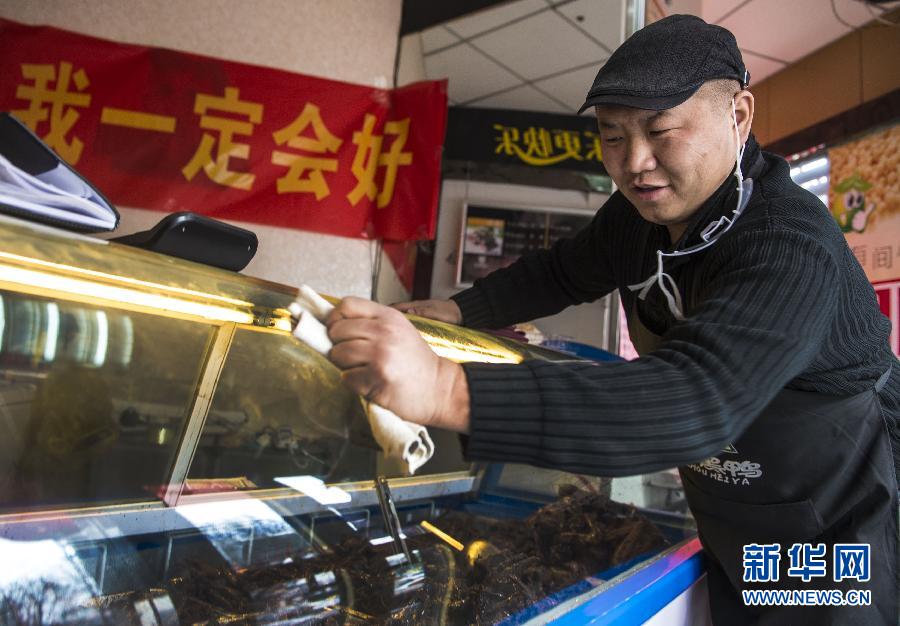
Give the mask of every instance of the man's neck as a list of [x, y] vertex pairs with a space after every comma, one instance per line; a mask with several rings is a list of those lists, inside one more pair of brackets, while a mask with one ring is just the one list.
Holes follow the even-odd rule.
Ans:
[[666, 226], [668, 231], [670, 235], [671, 244], [674, 245], [682, 237], [688, 226], [688, 222], [673, 224]]

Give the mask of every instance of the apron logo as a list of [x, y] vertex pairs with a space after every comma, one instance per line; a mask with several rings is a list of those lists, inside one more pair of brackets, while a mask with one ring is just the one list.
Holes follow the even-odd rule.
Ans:
[[[749, 486], [752, 480], [761, 477], [763, 473], [760, 464], [747, 460], [741, 461], [723, 460], [713, 457], [698, 464], [693, 464], [686, 466], [690, 469], [707, 478], [732, 485]], [[733, 453], [738, 453], [735, 449]]]

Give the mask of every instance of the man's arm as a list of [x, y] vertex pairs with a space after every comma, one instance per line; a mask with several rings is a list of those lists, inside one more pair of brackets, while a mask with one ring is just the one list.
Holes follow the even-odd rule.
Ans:
[[406, 420], [463, 433], [469, 432], [469, 397], [465, 374], [459, 364], [436, 355], [409, 321], [398, 311], [364, 299], [349, 297], [343, 299], [325, 320], [329, 335], [334, 345], [328, 356], [342, 371], [343, 382], [366, 399], [389, 409]]
[[463, 320], [462, 313], [459, 307], [454, 300], [429, 299], [407, 302], [397, 303], [390, 305], [401, 312], [461, 326]]
[[472, 459], [520, 462], [597, 475], [631, 475], [696, 462], [716, 453], [747, 426], [783, 387], [805, 369], [817, 353], [828, 332], [836, 308], [835, 281], [838, 274], [836, 262], [821, 244], [804, 235], [779, 231], [748, 233], [719, 243], [708, 264], [715, 269], [699, 307], [667, 333], [658, 351], [634, 361], [612, 363], [527, 361], [518, 365], [467, 363], [460, 366], [436, 357], [400, 312], [368, 302], [372, 309], [358, 310], [353, 299], [346, 298], [329, 321], [329, 332], [336, 345], [331, 355], [352, 388], [408, 420], [469, 433], [467, 454]]
[[817, 355], [830, 330], [837, 306], [838, 264], [824, 246], [806, 235], [783, 231], [757, 231], [723, 240], [710, 254], [707, 265], [712, 268], [700, 305], [666, 333], [658, 350], [635, 361], [593, 364], [528, 361], [518, 366], [464, 363], [470, 398], [470, 434], [466, 453], [472, 459], [517, 462], [607, 476], [634, 475], [696, 462], [714, 455], [741, 433], [785, 385], [802, 373]]

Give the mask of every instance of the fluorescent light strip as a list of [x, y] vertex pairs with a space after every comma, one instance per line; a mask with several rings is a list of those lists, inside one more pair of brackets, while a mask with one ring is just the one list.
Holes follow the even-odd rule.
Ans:
[[808, 190], [821, 185], [827, 184], [829, 180], [827, 176], [822, 176], [818, 178], [814, 178], [804, 182], [798, 184], [802, 187]]
[[0, 258], [24, 262], [31, 265], [38, 265], [43, 267], [72, 272], [91, 277], [139, 286], [152, 288], [187, 296], [219, 301], [231, 305], [243, 307], [252, 307], [252, 303], [213, 294], [154, 283], [119, 275], [110, 274], [42, 260], [4, 252], [0, 252]]
[[58, 304], [51, 302], [46, 304], [45, 310], [47, 319], [43, 357], [43, 361], [50, 362], [55, 359], [58, 339], [59, 337], [59, 322], [60, 320]]
[[95, 345], [95, 349], [92, 362], [96, 367], [100, 367], [104, 365], [106, 358], [109, 334], [109, 328], [108, 319], [105, 312], [101, 310], [95, 310], [96, 323], [96, 330], [97, 332]]
[[827, 167], [828, 163], [828, 159], [826, 157], [822, 157], [806, 163], [799, 167], [801, 173], [806, 173], [819, 168], [823, 167]]
[[5, 324], [5, 307], [4, 300], [2, 295], [0, 295], [0, 352], [2, 352], [3, 342], [4, 338]]
[[75, 335], [73, 354], [71, 356], [79, 363], [85, 363], [88, 359], [88, 355], [89, 345], [88, 341], [89, 337], [89, 322], [87, 313], [84, 308], [79, 308], [74, 309], [73, 313], [77, 326], [77, 332]]
[[40, 331], [42, 319], [42, 303], [31, 301], [27, 301], [23, 303], [23, 307], [28, 320], [27, 335], [23, 338], [27, 345], [26, 349], [28, 354], [39, 354], [39, 346], [41, 338]]
[[123, 315], [120, 319], [122, 324], [123, 334], [121, 346], [122, 348], [119, 365], [128, 366], [131, 362], [132, 358], [134, 338], [133, 325], [131, 318]]
[[0, 282], [16, 283], [28, 286], [35, 286], [98, 299], [131, 304], [158, 310], [175, 312], [208, 319], [246, 324], [252, 324], [254, 318], [251, 314], [220, 306], [206, 304], [119, 287], [96, 283], [69, 277], [52, 275], [38, 271], [0, 264]]

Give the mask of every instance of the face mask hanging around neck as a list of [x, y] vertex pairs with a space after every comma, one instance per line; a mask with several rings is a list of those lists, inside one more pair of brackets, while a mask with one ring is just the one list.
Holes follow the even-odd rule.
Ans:
[[745, 145], [741, 140], [739, 128], [736, 117], [736, 105], [733, 97], [732, 104], [733, 123], [737, 139], [736, 162], [733, 175], [736, 179], [738, 196], [736, 206], [730, 216], [723, 216], [709, 223], [700, 233], [702, 242], [684, 249], [671, 252], [657, 251], [657, 271], [643, 282], [627, 286], [630, 290], [638, 292], [638, 298], [644, 300], [652, 287], [657, 284], [665, 297], [670, 311], [678, 322], [685, 320], [681, 295], [673, 278], [664, 271], [663, 261], [665, 257], [687, 256], [710, 247], [730, 229], [746, 207], [752, 192], [753, 183], [752, 179], [744, 179], [741, 168]]

